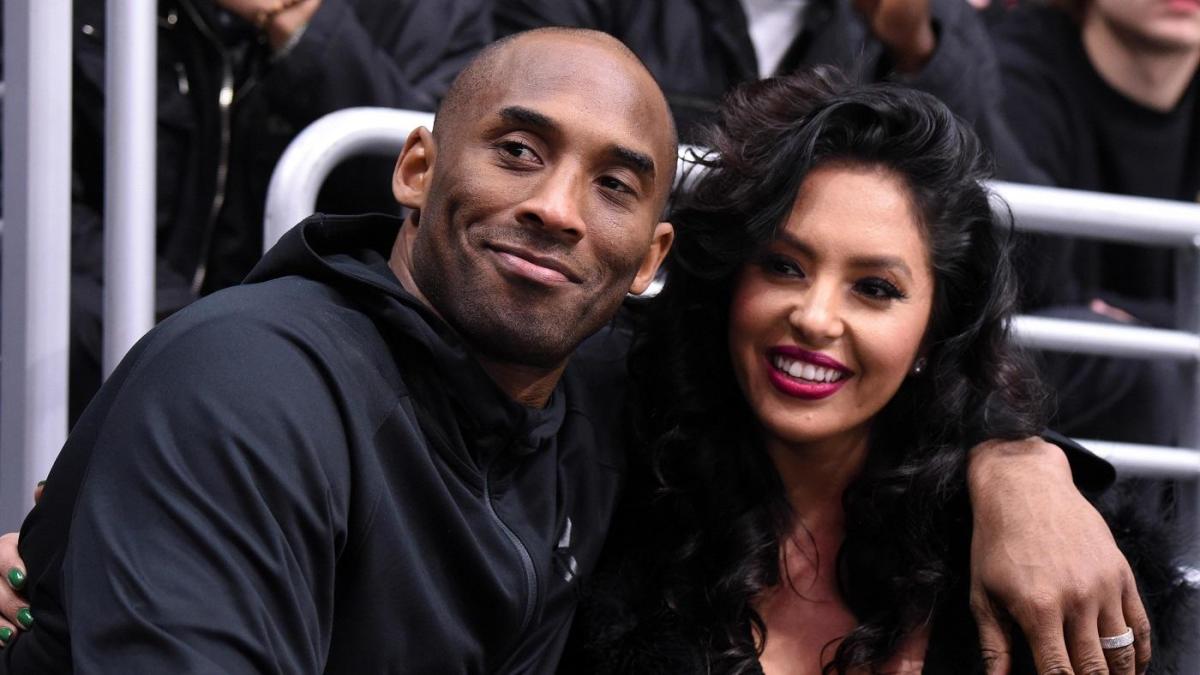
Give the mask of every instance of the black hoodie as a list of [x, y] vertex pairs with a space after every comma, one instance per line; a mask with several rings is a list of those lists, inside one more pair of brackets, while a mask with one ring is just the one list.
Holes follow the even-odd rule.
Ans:
[[9, 672], [276, 673], [459, 673], [552, 671], [559, 658], [575, 607], [578, 579], [594, 567], [616, 502], [623, 469], [624, 338], [613, 330], [594, 337], [576, 353], [545, 410], [528, 409], [508, 399], [470, 356], [461, 338], [402, 288], [386, 262], [401, 221], [389, 217], [312, 217], [293, 230], [263, 259], [244, 285], [212, 295], [165, 321], [135, 346], [82, 417], [52, 469], [43, 499], [23, 525], [19, 549], [28, 567], [34, 627], [2, 653]]

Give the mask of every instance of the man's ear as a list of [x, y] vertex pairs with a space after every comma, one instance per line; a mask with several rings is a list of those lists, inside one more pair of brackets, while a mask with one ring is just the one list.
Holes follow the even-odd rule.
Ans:
[[418, 127], [410, 133], [397, 160], [392, 177], [392, 191], [397, 202], [405, 207], [416, 210], [423, 210], [432, 178], [436, 152], [436, 145], [430, 131], [424, 127]]
[[655, 277], [673, 242], [674, 236], [674, 230], [672, 224], [667, 222], [660, 222], [656, 225], [650, 246], [640, 266], [631, 286], [630, 292], [636, 295], [645, 292]]

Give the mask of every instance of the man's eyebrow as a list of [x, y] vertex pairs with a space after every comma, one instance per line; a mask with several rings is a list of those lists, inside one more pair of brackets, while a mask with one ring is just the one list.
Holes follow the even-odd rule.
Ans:
[[654, 161], [648, 154], [620, 145], [615, 145], [610, 148], [609, 153], [618, 161], [628, 166], [636, 172], [648, 178], [654, 178], [656, 171], [656, 167]]
[[520, 124], [548, 131], [559, 131], [559, 125], [549, 117], [537, 111], [521, 106], [509, 106], [500, 110], [498, 114], [502, 119], [515, 124]]

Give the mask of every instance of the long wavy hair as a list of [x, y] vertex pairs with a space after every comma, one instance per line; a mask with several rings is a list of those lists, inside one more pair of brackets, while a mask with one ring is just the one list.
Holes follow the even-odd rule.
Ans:
[[665, 288], [649, 308], [644, 336], [635, 346], [630, 367], [640, 391], [638, 427], [649, 467], [646, 506], [629, 526], [640, 531], [641, 565], [650, 567], [633, 619], [613, 630], [634, 632], [648, 624], [667, 625], [712, 673], [754, 670], [767, 630], [752, 601], [780, 582], [780, 544], [795, 522], [777, 472], [765, 452], [759, 427], [734, 378], [727, 340], [731, 295], [739, 270], [779, 232], [807, 175], [816, 167], [833, 162], [883, 168], [901, 178], [916, 208], [930, 254], [935, 282], [933, 309], [926, 336], [927, 366], [922, 375], [909, 377], [873, 421], [866, 469], [843, 494], [846, 533], [837, 559], [838, 589], [860, 623], [838, 645], [826, 671], [882, 665], [912, 630], [953, 613], [970, 624], [966, 593], [970, 516], [965, 494], [965, 469], [968, 449], [982, 438], [1019, 438], [1035, 433], [1042, 426], [1044, 394], [1024, 359], [1010, 346], [1007, 321], [1014, 311], [1018, 289], [1008, 252], [1012, 226], [998, 228], [985, 184], [991, 165], [974, 133], [933, 96], [895, 85], [848, 85], [830, 69], [748, 83], [729, 94], [706, 141], [712, 151], [696, 159], [707, 171], [676, 199], [671, 218], [678, 228]]

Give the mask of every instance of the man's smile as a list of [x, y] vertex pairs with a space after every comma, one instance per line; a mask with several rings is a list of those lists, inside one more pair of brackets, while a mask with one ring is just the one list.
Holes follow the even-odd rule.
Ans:
[[546, 285], [579, 284], [583, 278], [569, 264], [554, 256], [536, 253], [524, 248], [507, 244], [491, 244], [486, 245], [486, 249], [494, 254], [502, 269], [526, 279]]

